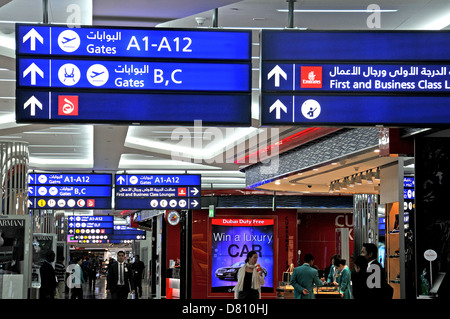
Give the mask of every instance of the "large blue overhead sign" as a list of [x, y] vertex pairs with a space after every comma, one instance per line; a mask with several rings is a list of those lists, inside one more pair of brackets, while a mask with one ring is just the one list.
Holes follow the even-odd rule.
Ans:
[[31, 173], [28, 178], [29, 208], [36, 209], [112, 209], [112, 174], [76, 174], [54, 173]]
[[422, 126], [450, 124], [450, 50], [447, 45], [450, 41], [450, 33], [418, 31], [406, 32], [348, 32], [262, 31], [261, 78], [262, 76], [261, 125], [290, 125], [295, 124], [319, 126], [324, 125], [415, 125]]
[[[156, 29], [112, 28], [69, 28], [45, 25], [16, 25], [17, 56], [16, 119], [19, 123], [35, 122], [90, 123], [191, 123], [196, 119], [210, 124], [251, 125], [251, 67], [250, 44], [251, 33], [246, 31]], [[212, 117], [217, 105], [223, 107]], [[117, 94], [114, 98], [110, 99], [110, 94]]]
[[201, 207], [201, 175], [127, 175], [115, 174], [115, 209], [196, 209]]

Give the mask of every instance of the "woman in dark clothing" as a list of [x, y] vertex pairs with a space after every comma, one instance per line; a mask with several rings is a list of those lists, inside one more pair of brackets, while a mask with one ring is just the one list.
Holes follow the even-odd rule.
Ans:
[[264, 285], [264, 275], [259, 264], [256, 263], [258, 256], [255, 251], [250, 251], [247, 255], [244, 265], [239, 269], [238, 274], [238, 284], [234, 287], [235, 295], [235, 299], [261, 299], [261, 285]]

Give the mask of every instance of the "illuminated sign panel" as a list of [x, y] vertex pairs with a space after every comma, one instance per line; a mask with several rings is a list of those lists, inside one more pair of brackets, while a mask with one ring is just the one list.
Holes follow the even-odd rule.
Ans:
[[237, 274], [239, 270], [245, 263], [247, 253], [253, 250], [257, 253], [258, 257], [257, 263], [261, 265], [265, 278], [265, 283], [262, 288], [262, 292], [272, 292], [274, 287], [274, 219], [261, 219], [244, 217], [242, 218], [211, 218], [211, 225], [211, 292], [232, 292], [231, 289], [237, 284]]
[[28, 186], [29, 208], [34, 209], [108, 209], [112, 208], [112, 174], [76, 174], [54, 173], [31, 173], [28, 178]]
[[322, 126], [333, 125], [346, 126], [361, 125], [365, 126], [384, 125], [414, 126], [445, 125], [450, 123], [448, 107], [450, 100], [450, 51], [445, 43], [450, 41], [450, 32], [410, 31], [357, 32], [353, 31], [283, 31], [263, 30], [261, 37], [261, 125], [283, 125], [292, 124]]
[[115, 177], [115, 209], [195, 209], [201, 207], [201, 175], [135, 175], [117, 174]]
[[[119, 123], [124, 124], [147, 123], [167, 123], [190, 124], [197, 120], [202, 120], [204, 124], [251, 125], [251, 31], [197, 30], [185, 30], [154, 28], [143, 29], [131, 28], [97, 28], [91, 27], [69, 28], [51, 25], [34, 25], [16, 24], [16, 122], [21, 123]], [[216, 105], [223, 106], [217, 111]]]

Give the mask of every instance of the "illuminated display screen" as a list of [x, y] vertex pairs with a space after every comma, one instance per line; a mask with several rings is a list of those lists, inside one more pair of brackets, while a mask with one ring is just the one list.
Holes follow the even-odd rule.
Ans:
[[274, 247], [273, 243], [274, 237], [274, 222], [272, 219], [234, 218], [217, 218], [212, 220], [211, 248], [212, 252], [211, 265], [211, 292], [232, 292], [233, 287], [237, 284], [237, 276], [239, 269], [244, 265], [247, 253], [253, 250], [258, 253], [258, 262], [262, 268], [265, 275], [265, 283], [261, 288], [261, 292], [272, 292], [274, 285]]

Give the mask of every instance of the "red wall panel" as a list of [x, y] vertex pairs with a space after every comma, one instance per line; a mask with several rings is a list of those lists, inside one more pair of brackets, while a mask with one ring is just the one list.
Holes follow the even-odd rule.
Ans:
[[[349, 228], [349, 246], [350, 256], [352, 256], [353, 250], [353, 214], [325, 213], [299, 213], [298, 238], [298, 246], [301, 251], [301, 264], [303, 264], [303, 258], [308, 252], [314, 256], [314, 264], [323, 270], [330, 265], [330, 259], [336, 252], [336, 247], [335, 236], [337, 228]], [[347, 265], [350, 265], [351, 260], [347, 260]]]

